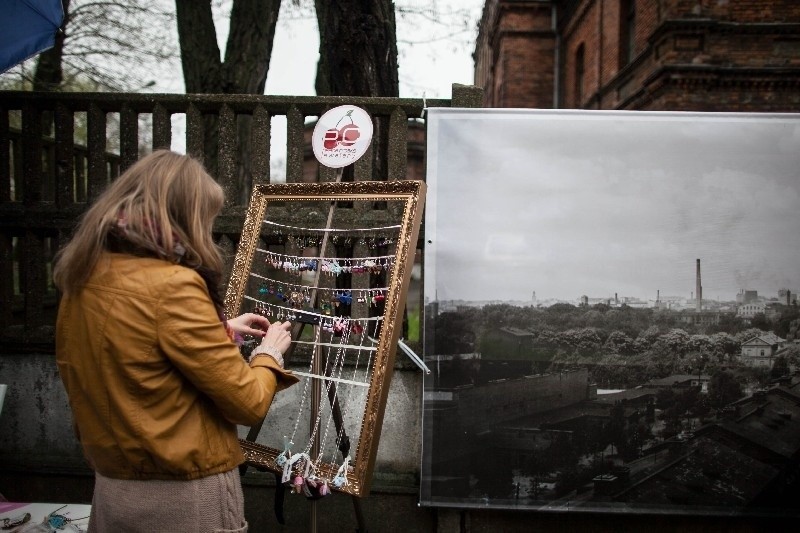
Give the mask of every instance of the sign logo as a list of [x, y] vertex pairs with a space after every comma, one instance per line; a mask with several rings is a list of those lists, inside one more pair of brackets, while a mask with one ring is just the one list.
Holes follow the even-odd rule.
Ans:
[[320, 163], [326, 166], [334, 168], [340, 168], [355, 162], [365, 153], [370, 144], [373, 132], [372, 118], [362, 109], [355, 106], [339, 106], [328, 111], [319, 118], [312, 135], [312, 145], [315, 156]]

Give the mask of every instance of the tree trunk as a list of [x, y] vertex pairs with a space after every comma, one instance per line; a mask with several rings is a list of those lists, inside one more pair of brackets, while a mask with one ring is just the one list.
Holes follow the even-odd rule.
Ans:
[[60, 31], [56, 33], [54, 46], [39, 55], [34, 75], [33, 86], [33, 91], [53, 91], [57, 90], [63, 80], [62, 60], [65, 36], [65, 32], [69, 17], [69, 6], [70, 0], [61, 0], [64, 15], [64, 19]]
[[[230, 27], [224, 63], [220, 59], [210, 0], [176, 0], [176, 12], [186, 93], [263, 94], [273, 46], [275, 31], [281, 0], [234, 0], [231, 13]], [[250, 167], [250, 117], [240, 117], [238, 129], [237, 172], [237, 190], [227, 192], [239, 202], [247, 202], [253, 179]], [[206, 120], [206, 132], [204, 162], [211, 173], [216, 175], [218, 155], [217, 121], [214, 117]]]
[[210, 0], [176, 0], [176, 15], [183, 73], [186, 93], [222, 93], [222, 67], [213, 19]]
[[395, 15], [393, 2], [389, 0], [338, 0], [334, 2], [326, 0], [315, 0], [320, 36], [320, 61], [317, 74], [316, 87], [318, 95], [376, 96], [397, 97], [399, 92]]
[[[396, 32], [394, 5], [391, 0], [338, 0], [334, 2], [326, 0], [315, 0], [315, 4], [320, 34], [320, 57], [317, 70], [316, 89], [318, 95], [363, 96], [376, 96], [397, 97], [399, 92]], [[377, 179], [387, 179], [388, 119], [375, 119], [372, 144], [373, 172]], [[350, 173], [345, 173], [343, 177], [347, 179]]]
[[[61, 0], [64, 14], [64, 18], [60, 29], [56, 34], [53, 47], [41, 53], [38, 57], [33, 82], [33, 91], [53, 92], [57, 91], [63, 81], [63, 73], [62, 62], [66, 28], [69, 18], [69, 6], [70, 0]], [[54, 130], [54, 114], [48, 111], [41, 114], [42, 129], [43, 135], [52, 135]]]
[[223, 72], [226, 93], [263, 94], [269, 66], [281, 0], [235, 0], [232, 11]]

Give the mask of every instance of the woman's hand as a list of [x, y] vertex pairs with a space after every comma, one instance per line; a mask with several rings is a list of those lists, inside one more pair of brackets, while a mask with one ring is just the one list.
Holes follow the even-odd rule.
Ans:
[[292, 336], [289, 330], [292, 329], [292, 322], [276, 322], [269, 327], [267, 333], [261, 341], [261, 346], [273, 346], [279, 350], [280, 350], [283, 355], [292, 343]]
[[291, 322], [277, 322], [268, 327], [266, 334], [261, 341], [261, 346], [271, 346], [278, 349], [282, 355], [287, 351], [291, 344], [291, 335], [289, 332], [292, 326]]
[[289, 332], [292, 323], [288, 322], [278, 322], [271, 325], [268, 329], [260, 344], [253, 349], [249, 355], [248, 362], [251, 363], [255, 357], [262, 355], [266, 355], [273, 358], [280, 368], [284, 368], [284, 361], [283, 354], [287, 351], [291, 344], [291, 335]]
[[227, 322], [230, 328], [236, 333], [240, 335], [248, 335], [256, 337], [264, 337], [271, 324], [268, 319], [261, 315], [254, 313], [245, 313], [235, 318], [227, 320]]

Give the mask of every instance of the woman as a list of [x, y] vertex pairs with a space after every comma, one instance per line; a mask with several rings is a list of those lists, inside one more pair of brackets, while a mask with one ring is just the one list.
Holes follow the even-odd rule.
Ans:
[[[271, 324], [263, 317], [250, 313], [225, 321], [220, 293], [222, 258], [212, 239], [212, 225], [224, 202], [223, 190], [194, 158], [162, 150], [141, 159], [110, 185], [85, 213], [71, 241], [58, 253], [53, 280], [63, 295], [57, 319], [56, 354], [59, 370], [70, 401], [76, 432], [96, 477], [90, 531], [247, 531], [238, 467], [244, 460], [238, 441], [236, 424], [253, 425], [264, 417], [276, 392], [298, 381], [283, 368], [282, 353], [290, 346], [289, 322]], [[241, 335], [264, 337], [246, 363], [233, 339]]]

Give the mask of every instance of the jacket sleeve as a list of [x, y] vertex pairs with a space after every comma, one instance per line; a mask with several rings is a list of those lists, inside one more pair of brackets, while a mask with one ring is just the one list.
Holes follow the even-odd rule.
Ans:
[[254, 359], [252, 368], [245, 362], [237, 346], [228, 337], [224, 327], [208, 294], [205, 283], [197, 273], [189, 269], [178, 267], [176, 274], [170, 277], [160, 295], [157, 318], [158, 340], [160, 348], [173, 365], [199, 390], [213, 401], [227, 419], [236, 424], [253, 425], [261, 421], [268, 411], [275, 393], [298, 381], [291, 373], [283, 370], [271, 358], [261, 357]]

